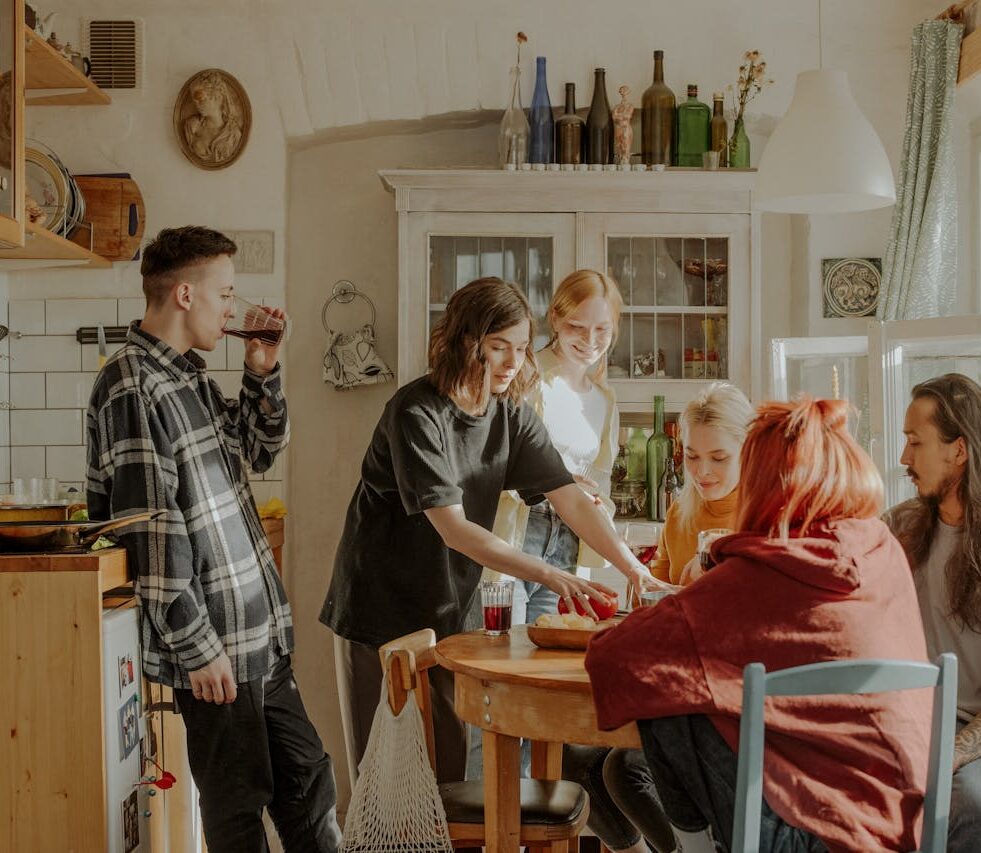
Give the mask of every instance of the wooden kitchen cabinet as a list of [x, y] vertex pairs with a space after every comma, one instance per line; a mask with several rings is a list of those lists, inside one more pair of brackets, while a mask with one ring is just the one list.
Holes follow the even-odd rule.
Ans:
[[552, 293], [566, 275], [581, 267], [605, 271], [617, 281], [625, 302], [618, 341], [609, 356], [609, 377], [623, 411], [647, 418], [654, 394], [664, 394], [668, 411], [679, 412], [708, 382], [726, 378], [757, 399], [762, 389], [761, 300], [759, 250], [759, 216], [751, 211], [755, 170], [718, 170], [670, 169], [663, 172], [601, 172], [473, 170], [392, 170], [379, 173], [385, 187], [394, 193], [399, 222], [399, 337], [398, 380], [401, 385], [425, 372], [428, 334], [453, 292], [474, 278], [493, 274], [518, 283], [528, 297], [536, 323], [535, 348], [540, 348], [548, 339], [546, 312]]
[[106, 787], [103, 672], [103, 593], [127, 583], [126, 553], [121, 547], [87, 554], [0, 555], [0, 749], [0, 849], [14, 851], [102, 851], [107, 848], [105, 791]]
[[11, 142], [10, 169], [4, 169], [0, 150], [0, 271], [65, 266], [104, 268], [111, 266], [109, 261], [49, 230], [27, 222], [24, 209], [24, 106], [62, 106], [105, 105], [111, 103], [111, 98], [24, 23], [24, 0], [0, 0], [0, 72], [11, 71]]

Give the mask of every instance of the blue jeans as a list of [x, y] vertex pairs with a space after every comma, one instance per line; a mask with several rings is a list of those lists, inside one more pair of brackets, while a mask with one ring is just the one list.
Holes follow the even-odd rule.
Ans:
[[[546, 500], [530, 508], [523, 549], [524, 553], [540, 558], [554, 567], [572, 573], [576, 572], [579, 549], [579, 540], [575, 533], [564, 523]], [[512, 625], [533, 623], [541, 613], [557, 613], [558, 595], [539, 583], [515, 579], [512, 612]], [[482, 736], [479, 728], [468, 725], [469, 752], [467, 762], [466, 778], [470, 780], [482, 778]], [[530, 742], [523, 741], [521, 747], [521, 777], [530, 778], [531, 755]], [[475, 605], [480, 606], [479, 595]]]
[[[981, 758], [965, 765], [954, 773], [952, 784], [949, 831], [947, 849], [948, 853], [977, 853], [981, 848]], [[958, 720], [957, 727], [958, 733], [966, 724]]]
[[[728, 852], [731, 848], [738, 758], [707, 717], [699, 714], [638, 721], [644, 753], [662, 806], [672, 825], [683, 831], [697, 832], [710, 827], [718, 849]], [[786, 823], [772, 810], [764, 799], [762, 803], [761, 837], [759, 850], [763, 853], [827, 853], [827, 848], [817, 836]]]
[[622, 850], [635, 844], [643, 837], [654, 853], [671, 853], [676, 847], [674, 835], [659, 802], [651, 773], [641, 749], [614, 749], [567, 744], [563, 753], [563, 778], [581, 784], [589, 796], [590, 810], [587, 826], [612, 851]]

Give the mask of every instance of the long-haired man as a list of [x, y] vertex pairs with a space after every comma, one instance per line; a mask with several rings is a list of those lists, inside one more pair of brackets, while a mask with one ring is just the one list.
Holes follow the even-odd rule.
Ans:
[[981, 691], [981, 386], [964, 375], [951, 373], [915, 385], [903, 425], [907, 443], [900, 459], [917, 490], [917, 497], [894, 508], [886, 518], [905, 550], [913, 572], [930, 657], [950, 651], [958, 655], [958, 729], [955, 741], [953, 786], [948, 844], [949, 853], [974, 853], [981, 848]]

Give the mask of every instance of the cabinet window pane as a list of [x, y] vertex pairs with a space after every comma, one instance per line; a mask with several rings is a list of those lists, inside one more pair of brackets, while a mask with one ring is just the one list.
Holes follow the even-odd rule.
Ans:
[[430, 236], [429, 289], [429, 330], [444, 311], [446, 303], [454, 292], [476, 278], [494, 276], [516, 283], [530, 300], [537, 330], [535, 345], [542, 346], [548, 338], [547, 311], [553, 290], [553, 258], [554, 242], [552, 237], [487, 236], [445, 236]]
[[727, 321], [729, 245], [727, 237], [638, 235], [606, 237], [607, 272], [617, 280], [624, 298], [624, 313], [621, 336], [609, 357], [610, 377], [615, 378], [662, 378], [701, 381], [729, 378]]

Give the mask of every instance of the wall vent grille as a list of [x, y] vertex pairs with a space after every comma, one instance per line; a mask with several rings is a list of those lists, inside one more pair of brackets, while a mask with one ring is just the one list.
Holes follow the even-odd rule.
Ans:
[[101, 89], [138, 90], [142, 88], [143, 48], [143, 33], [142, 20], [89, 20], [85, 26], [86, 42], [86, 52], [91, 62], [91, 78]]

